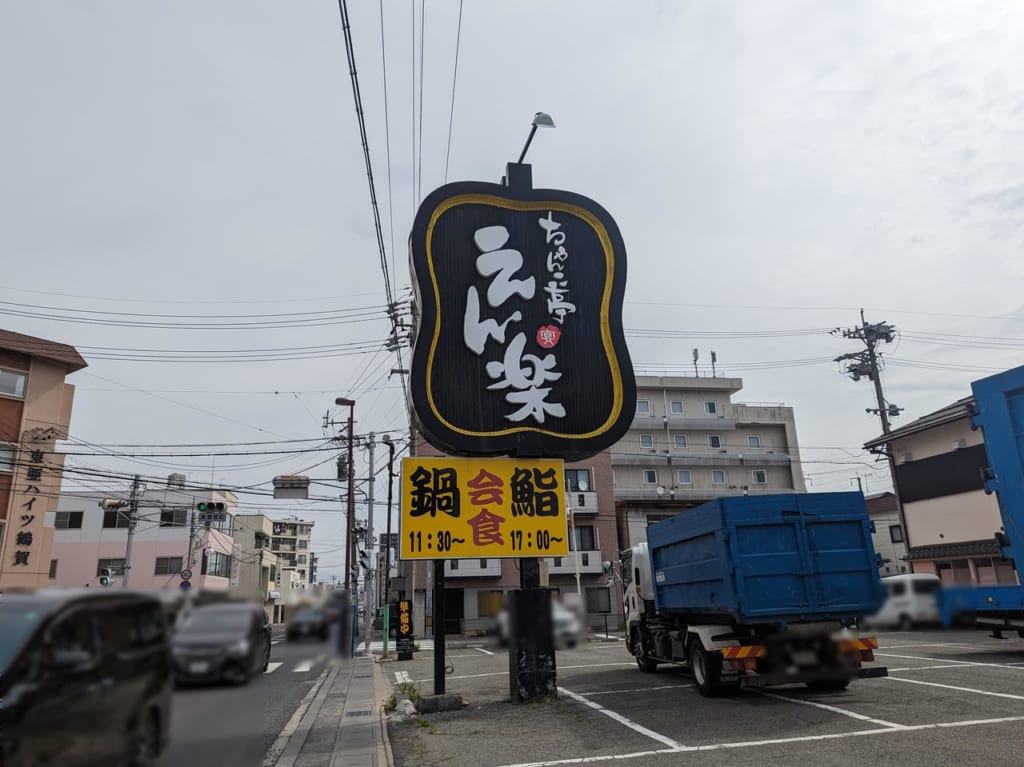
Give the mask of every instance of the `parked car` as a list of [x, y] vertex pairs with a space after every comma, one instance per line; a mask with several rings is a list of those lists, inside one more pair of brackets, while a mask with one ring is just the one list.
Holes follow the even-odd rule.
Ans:
[[[556, 646], [572, 648], [578, 643], [581, 633], [580, 621], [577, 615], [556, 599], [551, 599], [552, 629]], [[509, 615], [507, 609], [502, 609], [496, 620], [494, 630], [501, 646], [507, 646], [509, 642]]]
[[131, 591], [91, 589], [45, 589], [35, 592], [5, 593], [0, 601], [0, 763], [6, 767], [52, 764], [64, 767], [141, 767], [152, 764], [168, 743], [173, 677], [166, 622], [160, 600]]
[[325, 642], [329, 635], [329, 625], [326, 611], [318, 608], [299, 608], [288, 620], [286, 632], [286, 640], [291, 641], [312, 637], [316, 637]]
[[913, 573], [885, 577], [880, 580], [887, 590], [886, 601], [879, 612], [865, 619], [865, 624], [878, 627], [895, 627], [906, 632], [917, 625], [938, 623], [939, 618], [936, 595], [941, 587], [941, 581], [938, 576], [920, 573]]
[[271, 625], [267, 615], [260, 605], [245, 603], [225, 603], [210, 604], [194, 608], [182, 616], [172, 642], [175, 677], [179, 683], [198, 681], [226, 681], [233, 684], [246, 684], [250, 679], [268, 668], [271, 651]]

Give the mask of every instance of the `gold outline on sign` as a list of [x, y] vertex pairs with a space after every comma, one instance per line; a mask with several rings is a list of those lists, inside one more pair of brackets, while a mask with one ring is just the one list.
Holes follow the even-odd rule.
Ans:
[[[426, 380], [427, 399], [433, 415], [447, 428], [457, 433], [469, 436], [504, 436], [526, 431], [569, 439], [586, 439], [600, 435], [609, 429], [619, 417], [623, 402], [619, 362], [613, 348], [609, 323], [610, 301], [613, 279], [613, 255], [611, 241], [601, 221], [588, 210], [568, 203], [556, 202], [509, 200], [488, 194], [464, 194], [451, 197], [441, 202], [431, 215], [426, 231], [426, 256], [436, 309], [435, 325], [427, 361]], [[583, 434], [570, 435], [532, 426], [520, 426], [489, 432], [465, 430], [450, 423], [440, 414], [434, 402], [432, 386], [432, 373], [434, 357], [440, 334], [441, 318], [439, 289], [434, 266], [432, 243], [432, 233], [438, 218], [451, 208], [466, 204], [479, 204], [519, 211], [540, 210], [553, 210], [571, 214], [586, 221], [596, 233], [601, 244], [606, 264], [606, 278], [600, 308], [601, 335], [613, 382], [613, 401], [612, 414], [599, 428]]]

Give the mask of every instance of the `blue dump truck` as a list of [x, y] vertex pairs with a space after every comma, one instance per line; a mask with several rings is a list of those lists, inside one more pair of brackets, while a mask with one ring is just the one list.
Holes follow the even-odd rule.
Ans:
[[[974, 401], [971, 407], [971, 428], [982, 428], [988, 466], [982, 469], [985, 492], [996, 493], [1003, 525], [1001, 530], [993, 532], [1004, 559], [1014, 563], [1019, 577], [1024, 559], [1024, 366], [971, 383]], [[953, 587], [939, 592], [939, 613], [944, 625], [973, 621], [979, 628], [990, 629], [995, 637], [1001, 637], [1006, 630], [1024, 637], [1024, 586], [1007, 584], [975, 587]]]
[[648, 527], [647, 540], [622, 553], [628, 648], [642, 672], [651, 673], [662, 663], [688, 664], [699, 692], [709, 698], [743, 688], [799, 683], [820, 691], [842, 691], [853, 678], [887, 676], [885, 667], [862, 665], [875, 659], [876, 639], [859, 637], [854, 627], [859, 619], [880, 609], [885, 597], [871, 540], [872, 528], [862, 494], [849, 492], [730, 497], [710, 502]]

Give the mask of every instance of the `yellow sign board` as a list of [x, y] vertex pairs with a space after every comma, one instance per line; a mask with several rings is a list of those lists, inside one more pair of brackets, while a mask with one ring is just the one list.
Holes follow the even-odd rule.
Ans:
[[564, 485], [563, 461], [549, 459], [405, 458], [402, 462], [402, 493], [400, 555], [402, 559], [435, 559], [549, 557], [567, 556], [569, 552]]

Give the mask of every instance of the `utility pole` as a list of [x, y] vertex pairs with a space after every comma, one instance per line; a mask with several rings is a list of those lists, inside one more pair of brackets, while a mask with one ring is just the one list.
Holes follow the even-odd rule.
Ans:
[[139, 475], [135, 475], [130, 493], [128, 515], [128, 527], [124, 569], [122, 581], [122, 587], [127, 588], [129, 584], [129, 579], [131, 566], [133, 540], [138, 520], [138, 497], [141, 483]]
[[[367, 526], [367, 534], [366, 543], [369, 562], [371, 566], [375, 563], [373, 551], [374, 479], [375, 466], [374, 461], [375, 436], [374, 432], [370, 432], [368, 438], [369, 462], [367, 495], [368, 499]], [[366, 589], [365, 599], [366, 611], [365, 626], [366, 624], [365, 641], [368, 656], [370, 653], [370, 647], [373, 611], [375, 603], [373, 597], [373, 580], [371, 572], [368, 568], [365, 579]]]
[[195, 514], [195, 508], [196, 504], [194, 496], [189, 515], [189, 532], [188, 555], [186, 563], [186, 569], [191, 569], [193, 564], [193, 550], [195, 538], [196, 523]]
[[354, 551], [354, 528], [355, 506], [354, 481], [354, 411], [355, 401], [347, 398], [336, 398], [335, 404], [339, 406], [346, 406], [350, 409], [347, 425], [347, 482], [348, 486], [347, 501], [347, 506], [345, 560], [345, 579], [344, 583], [346, 591], [350, 590], [353, 586], [353, 575], [352, 570], [355, 562]]

